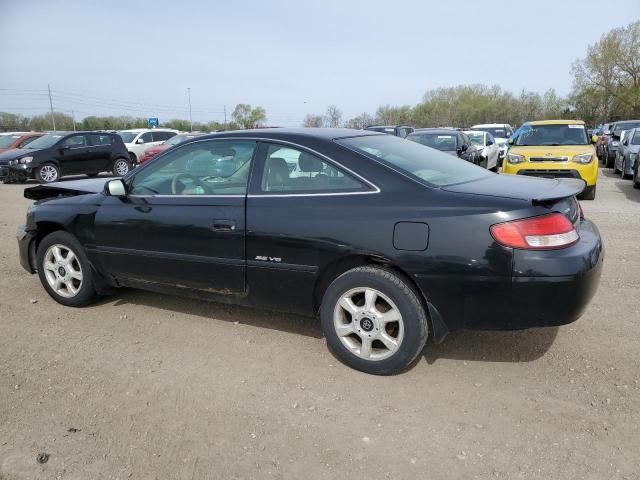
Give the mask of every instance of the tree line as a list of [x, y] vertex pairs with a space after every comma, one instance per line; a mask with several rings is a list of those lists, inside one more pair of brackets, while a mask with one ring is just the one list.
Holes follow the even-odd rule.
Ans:
[[[54, 111], [53, 116], [50, 112], [44, 115], [28, 116], [0, 111], [0, 131], [46, 131], [53, 130], [54, 119], [57, 131], [88, 130], [123, 130], [137, 128], [147, 128], [149, 119], [143, 117], [123, 116], [88, 116], [81, 119], [75, 119], [70, 115]], [[260, 106], [254, 107], [248, 104], [238, 104], [231, 115], [231, 121], [225, 124], [217, 121], [206, 122], [193, 122], [193, 126], [186, 119], [171, 119], [167, 121], [162, 121], [160, 126], [164, 128], [170, 128], [182, 131], [214, 131], [231, 129], [250, 128], [262, 126], [266, 120], [266, 110]]]

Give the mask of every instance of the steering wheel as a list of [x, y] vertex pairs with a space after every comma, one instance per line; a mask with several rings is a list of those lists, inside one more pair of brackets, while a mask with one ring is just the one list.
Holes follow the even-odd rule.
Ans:
[[213, 193], [209, 185], [205, 183], [199, 178], [188, 173], [178, 173], [172, 178], [171, 185], [171, 192], [175, 195], [181, 193], [177, 191], [177, 185], [178, 181], [182, 178], [188, 178], [192, 180], [196, 184], [202, 188], [208, 195]]

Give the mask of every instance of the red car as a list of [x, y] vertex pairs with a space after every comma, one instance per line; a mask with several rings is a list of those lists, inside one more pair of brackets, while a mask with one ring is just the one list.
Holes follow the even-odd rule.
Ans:
[[201, 133], [190, 132], [188, 133], [176, 135], [168, 140], [159, 145], [154, 146], [147, 149], [143, 153], [138, 160], [138, 165], [143, 164], [148, 161], [152, 158], [171, 147], [190, 139], [205, 134]]
[[23, 148], [29, 143], [34, 140], [44, 135], [44, 133], [28, 132], [12, 132], [10, 133], [0, 133], [0, 153], [9, 150], [19, 148]]

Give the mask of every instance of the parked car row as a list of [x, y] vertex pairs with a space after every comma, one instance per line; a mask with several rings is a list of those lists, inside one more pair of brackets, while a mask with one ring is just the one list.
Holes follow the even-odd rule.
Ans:
[[599, 132], [598, 151], [598, 157], [601, 161], [603, 166], [607, 168], [612, 168], [615, 174], [621, 174], [623, 179], [632, 179], [634, 188], [640, 189], [640, 178], [638, 157], [640, 152], [640, 120], [625, 120], [616, 122], [604, 124]]
[[23, 183], [30, 179], [34, 179], [41, 183], [57, 182], [62, 176], [84, 174], [92, 177], [103, 172], [108, 172], [115, 176], [123, 176], [139, 164], [147, 161], [160, 152], [200, 134], [196, 133], [179, 134], [177, 130], [161, 129], [137, 129], [117, 132], [109, 131], [60, 132], [46, 134], [41, 132], [9, 132], [0, 134], [0, 181]]

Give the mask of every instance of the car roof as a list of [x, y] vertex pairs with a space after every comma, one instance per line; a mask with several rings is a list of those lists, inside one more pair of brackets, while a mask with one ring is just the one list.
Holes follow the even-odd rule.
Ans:
[[532, 125], [585, 125], [584, 121], [580, 120], [541, 120], [537, 121], [532, 121], [526, 123]]
[[406, 127], [410, 127], [409, 125], [405, 124], [398, 124], [396, 125], [370, 125], [366, 127], [365, 126], [365, 130], [371, 128], [391, 128]]
[[445, 128], [423, 128], [415, 130], [409, 135], [428, 134], [435, 134], [450, 135], [454, 135], [459, 131], [457, 130], [449, 129]]
[[376, 135], [387, 135], [379, 132], [341, 128], [261, 128], [259, 129], [233, 130], [229, 130], [206, 135], [206, 138], [210, 138], [233, 137], [237, 136], [265, 138], [272, 139], [287, 139], [293, 136], [304, 138], [320, 138], [330, 140], [353, 137]]
[[136, 128], [134, 129], [125, 129], [117, 131], [117, 133], [123, 133], [127, 132], [132, 133], [144, 133], [150, 131], [163, 131], [178, 132], [177, 130], [168, 128]]
[[471, 128], [501, 128], [510, 127], [511, 129], [511, 125], [507, 124], [488, 123], [490, 124], [477, 124], [472, 126]]

